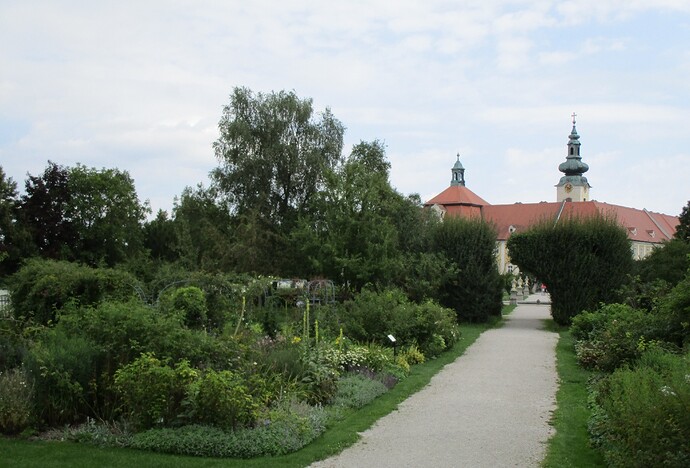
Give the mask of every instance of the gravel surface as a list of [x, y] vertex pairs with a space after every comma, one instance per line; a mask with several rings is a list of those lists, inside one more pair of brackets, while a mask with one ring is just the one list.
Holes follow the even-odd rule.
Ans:
[[[343, 467], [521, 467], [538, 466], [544, 456], [545, 444], [554, 430], [549, 424], [550, 414], [555, 408], [555, 395], [557, 388], [557, 376], [555, 364], [555, 350], [558, 334], [542, 330], [542, 320], [550, 317], [548, 305], [521, 304], [507, 317], [504, 327], [485, 331], [463, 355], [440, 371], [426, 387], [400, 404], [397, 410], [382, 418], [369, 429], [361, 434], [361, 440], [338, 455], [311, 465], [320, 468]], [[531, 296], [534, 302], [544, 296]]]

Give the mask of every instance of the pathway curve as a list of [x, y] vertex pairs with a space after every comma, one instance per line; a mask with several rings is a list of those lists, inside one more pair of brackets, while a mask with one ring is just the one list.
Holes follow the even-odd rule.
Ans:
[[[555, 350], [558, 334], [543, 330], [542, 320], [550, 317], [548, 305], [520, 304], [507, 318], [503, 327], [486, 331], [454, 362], [444, 367], [426, 387], [400, 404], [397, 410], [382, 418], [361, 435], [361, 440], [336, 456], [311, 465], [315, 468], [354, 467], [479, 467], [538, 466], [543, 458], [546, 443], [553, 430], [549, 423], [551, 413], [555, 408], [556, 381]], [[534, 302], [544, 296], [530, 296]]]

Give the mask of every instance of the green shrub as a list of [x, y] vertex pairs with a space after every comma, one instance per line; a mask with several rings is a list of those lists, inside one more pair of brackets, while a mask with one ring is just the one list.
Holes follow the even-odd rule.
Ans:
[[561, 325], [569, 325], [573, 317], [585, 310], [592, 310], [602, 302], [611, 302], [617, 299], [617, 291], [624, 283], [632, 267], [632, 259], [627, 232], [616, 219], [597, 216], [583, 218], [569, 217], [565, 213], [554, 226], [553, 220], [546, 220], [525, 232], [512, 234], [507, 245], [513, 262], [519, 266], [521, 272], [540, 279], [547, 285], [552, 302], [551, 311], [554, 320]]
[[96, 389], [94, 385], [98, 377], [98, 361], [99, 351], [92, 341], [80, 336], [72, 336], [59, 329], [47, 329], [42, 333], [28, 352], [24, 365], [34, 385], [34, 398], [37, 417], [43, 422], [52, 426], [77, 422], [84, 419], [87, 415], [95, 416], [93, 409], [89, 403], [95, 400]]
[[22, 369], [11, 369], [0, 373], [0, 433], [9, 435], [20, 433], [28, 427], [31, 421], [32, 409], [33, 390], [30, 380], [26, 374]]
[[190, 385], [188, 397], [193, 409], [194, 419], [201, 424], [210, 425], [226, 429], [235, 429], [239, 427], [247, 427], [253, 425], [258, 418], [260, 406], [251, 393], [245, 380], [238, 374], [227, 370], [218, 372], [209, 369]]
[[406, 361], [411, 365], [424, 363], [426, 359], [424, 354], [420, 351], [416, 345], [411, 345], [405, 350], [401, 353], [405, 356]]
[[93, 305], [105, 300], [126, 300], [134, 296], [136, 280], [133, 276], [123, 271], [104, 268], [91, 268], [67, 262], [37, 259], [31, 259], [16, 273], [8, 280], [12, 296], [13, 309], [16, 317], [30, 318], [41, 324], [46, 324], [55, 319], [55, 312], [71, 301], [86, 305]]
[[636, 367], [620, 369], [603, 379], [596, 385], [594, 402], [596, 419], [590, 426], [593, 436], [602, 451], [609, 466], [620, 467], [637, 466], [642, 467], [655, 466], [690, 467], [690, 361], [688, 356], [674, 356], [659, 350], [652, 350], [644, 355]]
[[430, 301], [420, 304], [411, 303], [400, 290], [388, 290], [381, 292], [365, 289], [352, 301], [345, 304], [341, 312], [345, 334], [356, 341], [391, 346], [387, 337], [390, 333], [395, 337], [399, 346], [416, 344], [431, 357], [437, 355], [445, 349], [455, 344], [460, 336], [456, 321], [455, 312]]
[[205, 326], [207, 322], [207, 311], [206, 299], [202, 290], [194, 286], [189, 286], [176, 289], [172, 295], [172, 304], [173, 308], [181, 313], [184, 318], [185, 325], [190, 328], [201, 328]]
[[412, 334], [414, 342], [418, 344], [423, 353], [431, 357], [437, 356], [445, 350], [454, 346], [460, 336], [460, 332], [458, 328], [455, 315], [453, 311], [430, 301], [428, 301], [416, 307], [415, 316], [415, 324]]
[[610, 372], [627, 363], [633, 363], [647, 349], [651, 347], [670, 347], [669, 343], [664, 342], [661, 322], [657, 316], [646, 311], [634, 309], [629, 306], [620, 304], [609, 304], [603, 306], [595, 312], [585, 312], [573, 318], [572, 333], [578, 340], [575, 345], [578, 362], [586, 368]]
[[[446, 217], [443, 222], [437, 224], [431, 234], [434, 251], [450, 261], [458, 273], [448, 277], [440, 288], [441, 304], [456, 311], [458, 321], [485, 322], [492, 316], [500, 316], [502, 305], [503, 281], [498, 271], [495, 257], [496, 233], [492, 226], [480, 219], [466, 219], [458, 217]], [[423, 347], [423, 343], [418, 344]]]
[[690, 345], [690, 273], [688, 273], [683, 280], [676, 285], [667, 296], [665, 296], [659, 303], [658, 312], [666, 327], [664, 330], [666, 339], [679, 346], [686, 346]]
[[374, 400], [374, 399], [388, 391], [387, 387], [379, 380], [369, 378], [360, 374], [355, 373], [351, 373], [341, 377], [338, 382], [338, 389], [333, 401], [333, 406], [339, 406], [356, 409], [364, 406]]
[[339, 370], [324, 354], [320, 353], [309, 352], [303, 355], [302, 359], [304, 370], [299, 382], [305, 392], [306, 400], [309, 404], [316, 405], [327, 404], [331, 402], [337, 391], [337, 383], [339, 375]]
[[186, 395], [187, 386], [197, 378], [197, 371], [189, 367], [188, 361], [180, 361], [174, 368], [157, 358], [151, 353], [144, 353], [139, 358], [116, 371], [114, 380], [118, 392], [124, 402], [125, 412], [136, 427], [145, 429], [160, 425], [164, 426], [169, 425], [177, 421], [182, 411], [182, 403]]
[[8, 370], [20, 366], [27, 352], [28, 344], [23, 328], [17, 321], [11, 320], [4, 320], [0, 319], [0, 371]]

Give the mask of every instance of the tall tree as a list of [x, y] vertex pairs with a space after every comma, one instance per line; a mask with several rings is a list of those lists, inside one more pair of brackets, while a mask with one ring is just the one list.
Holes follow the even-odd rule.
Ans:
[[218, 203], [214, 190], [199, 185], [194, 189], [187, 186], [173, 208], [174, 226], [176, 237], [176, 247], [177, 253], [184, 267], [194, 270], [217, 271], [231, 268], [233, 264], [230, 252], [231, 244], [231, 220], [227, 209]]
[[389, 284], [400, 265], [400, 255], [396, 217], [400, 205], [404, 203], [404, 197], [391, 187], [388, 178], [390, 165], [385, 156], [385, 148], [380, 141], [369, 142], [361, 142], [353, 147], [352, 152], [342, 166], [328, 173], [326, 188], [319, 194], [318, 213], [311, 217], [303, 217], [301, 228], [295, 237], [305, 257], [309, 259], [312, 273], [347, 282], [357, 289], [367, 283]]
[[141, 226], [148, 211], [147, 205], [139, 203], [133, 181], [127, 172], [116, 169], [95, 169], [79, 165], [71, 168], [60, 166], [50, 161], [42, 176], [29, 176], [26, 185], [26, 194], [22, 197], [20, 206], [21, 218], [27, 227], [40, 255], [47, 258], [84, 262], [91, 265], [102, 265], [112, 266], [141, 251], [143, 240]]
[[[311, 99], [301, 99], [293, 92], [254, 93], [246, 88], [235, 88], [219, 122], [220, 137], [213, 145], [220, 164], [211, 174], [212, 180], [235, 217], [252, 219], [256, 226], [269, 227], [269, 237], [286, 239], [300, 216], [313, 210], [312, 202], [319, 190], [323, 188], [326, 170], [334, 168], [340, 162], [344, 127], [327, 108], [317, 119], [314, 115]], [[279, 265], [284, 253], [279, 242], [267, 255]]]
[[67, 215], [72, 197], [69, 185], [69, 169], [48, 160], [48, 165], [41, 176], [29, 175], [25, 185], [25, 193], [21, 198], [20, 207], [22, 220], [29, 232], [33, 243], [41, 256], [54, 259], [71, 259], [77, 236], [75, 227]]
[[32, 253], [30, 247], [31, 244], [26, 231], [19, 222], [18, 217], [19, 199], [16, 182], [11, 178], [7, 178], [2, 166], [0, 166], [0, 277], [10, 274], [16, 271], [23, 257], [28, 256]]
[[113, 266], [129, 257], [141, 252], [143, 248], [143, 238], [142, 225], [149, 210], [148, 205], [139, 202], [134, 183], [128, 172], [117, 169], [94, 169], [79, 164], [69, 170], [70, 201], [68, 205], [67, 216], [74, 227], [77, 236], [75, 258], [88, 264]]
[[676, 228], [675, 238], [685, 241], [686, 243], [690, 243], [690, 201], [688, 201], [688, 204], [683, 208], [681, 213], [679, 216], [679, 224]]
[[152, 259], [171, 262], [176, 260], [180, 257], [177, 251], [177, 242], [174, 222], [165, 210], [159, 210], [155, 218], [146, 222], [143, 227], [144, 237], [144, 246], [149, 252]]

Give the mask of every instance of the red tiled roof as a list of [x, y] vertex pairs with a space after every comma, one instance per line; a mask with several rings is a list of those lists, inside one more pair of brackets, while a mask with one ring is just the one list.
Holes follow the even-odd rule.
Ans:
[[454, 186], [450, 186], [438, 195], [424, 204], [427, 206], [431, 206], [435, 204], [444, 205], [447, 209], [447, 205], [460, 205], [483, 206], [490, 205], [488, 203], [465, 186], [456, 185]]
[[511, 235], [511, 225], [515, 232], [523, 232], [534, 224], [544, 220], [555, 221], [563, 207], [560, 218], [569, 217], [586, 217], [598, 214], [615, 217], [623, 227], [627, 229], [629, 239], [633, 241], [655, 243], [659, 243], [672, 238], [679, 219], [672, 216], [616, 205], [593, 201], [583, 202], [549, 203], [544, 202], [540, 203], [524, 204], [518, 203], [511, 205], [493, 205], [482, 208], [482, 213], [485, 219], [496, 226], [499, 240], [505, 240]]
[[499, 240], [505, 240], [511, 235], [511, 227], [518, 232], [523, 232], [533, 225], [545, 220], [555, 220], [558, 213], [561, 207], [561, 203], [530, 203], [529, 204], [517, 203], [509, 205], [495, 205], [487, 206], [482, 209], [482, 214], [485, 220], [493, 224], [497, 230], [497, 236]]

